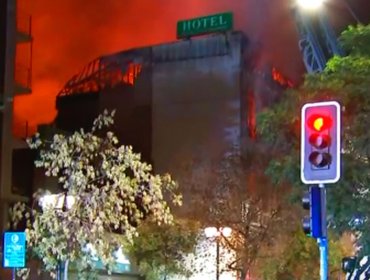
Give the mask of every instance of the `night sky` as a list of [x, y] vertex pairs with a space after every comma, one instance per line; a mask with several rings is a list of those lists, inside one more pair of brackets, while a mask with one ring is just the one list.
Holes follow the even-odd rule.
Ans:
[[[294, 81], [300, 80], [304, 71], [302, 60], [297, 45], [298, 40], [294, 23], [290, 10], [290, 0], [188, 0], [184, 1], [172, 0], [96, 0], [92, 1], [78, 0], [19, 0], [19, 4], [32, 13], [32, 23], [34, 40], [33, 51], [33, 94], [29, 96], [17, 97], [15, 103], [15, 114], [16, 122], [29, 122], [31, 126], [52, 121], [55, 116], [55, 96], [69, 78], [80, 70], [90, 61], [99, 56], [135, 47], [174, 41], [176, 37], [176, 22], [180, 20], [220, 12], [233, 11], [235, 19], [235, 29], [244, 31], [250, 39], [253, 47], [261, 49], [258, 65], [273, 64], [285, 75]], [[330, 20], [340, 30], [350, 21], [351, 17], [340, 2], [345, 0], [329, 0], [327, 4], [330, 9]], [[370, 18], [370, 0], [348, 0], [358, 16], [364, 22]]]

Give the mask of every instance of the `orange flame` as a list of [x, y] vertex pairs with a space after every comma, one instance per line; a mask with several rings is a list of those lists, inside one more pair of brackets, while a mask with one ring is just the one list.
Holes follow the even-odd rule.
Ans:
[[[228, 11], [233, 11], [235, 20], [235, 30], [243, 31], [250, 38], [251, 46], [257, 42], [262, 42], [263, 46], [260, 65], [271, 61], [289, 76], [300, 77], [302, 72], [301, 58], [297, 44], [295, 27], [290, 14], [288, 5], [283, 4], [279, 1], [273, 1], [267, 6], [261, 1], [235, 0], [188, 0], [183, 2], [160, 0], [121, 1], [113, 0], [98, 0], [90, 2], [70, 0], [40, 0], [31, 2], [33, 7], [27, 7], [32, 16], [33, 54], [32, 76], [33, 80], [33, 93], [29, 96], [16, 97], [15, 101], [14, 112], [18, 120], [22, 122], [28, 122], [32, 128], [37, 124], [51, 122], [56, 116], [55, 98], [66, 82], [89, 62], [100, 56], [145, 45], [151, 45], [176, 40], [176, 25], [178, 20], [191, 18]], [[137, 74], [137, 69], [129, 71], [125, 80], [129, 84], [133, 83]], [[285, 32], [275, 36], [273, 30], [284, 25]], [[269, 16], [260, 17], [261, 12]], [[291, 57], [287, 63], [286, 56]], [[18, 1], [27, 3], [31, 1]]]
[[123, 82], [124, 82], [132, 86], [134, 85], [136, 79], [140, 73], [142, 69], [142, 67], [140, 64], [130, 63], [126, 72], [123, 76]]
[[277, 82], [282, 86], [286, 87], [291, 88], [293, 87], [293, 83], [288, 79], [283, 76], [281, 72], [279, 72], [274, 66], [272, 69], [272, 76], [273, 80]]

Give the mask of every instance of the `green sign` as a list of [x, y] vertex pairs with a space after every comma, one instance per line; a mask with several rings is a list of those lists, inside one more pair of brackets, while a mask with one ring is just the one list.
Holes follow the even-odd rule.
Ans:
[[177, 24], [177, 38], [185, 38], [193, 36], [198, 35], [206, 34], [216, 32], [221, 32], [231, 30], [233, 26], [233, 14], [229, 12], [228, 13], [224, 13], [211, 15], [203, 17], [186, 20], [179, 21]]

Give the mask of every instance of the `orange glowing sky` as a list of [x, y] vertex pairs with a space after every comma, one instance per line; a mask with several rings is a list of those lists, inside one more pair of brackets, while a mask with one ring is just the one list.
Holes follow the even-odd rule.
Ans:
[[176, 0], [95, 0], [91, 1], [81, 0], [33, 0], [29, 9], [32, 15], [32, 24], [34, 40], [33, 49], [33, 95], [17, 97], [15, 101], [15, 116], [18, 122], [24, 122], [28, 121], [31, 126], [41, 123], [47, 123], [52, 121], [56, 115], [55, 106], [55, 96], [69, 78], [90, 61], [99, 56], [134, 47], [161, 43], [175, 40], [176, 34], [176, 22], [181, 19], [190, 18], [219, 12], [232, 11], [235, 18], [235, 29], [244, 31], [256, 46], [262, 50], [261, 63], [272, 63], [285, 75], [294, 80], [301, 76], [303, 67], [297, 45], [297, 36], [288, 5], [286, 0], [188, 0], [184, 1]]

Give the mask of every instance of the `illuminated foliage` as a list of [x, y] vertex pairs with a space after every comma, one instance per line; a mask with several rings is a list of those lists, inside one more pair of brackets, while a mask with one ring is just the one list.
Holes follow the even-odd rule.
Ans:
[[186, 266], [186, 257], [190, 254], [194, 253], [199, 237], [199, 224], [186, 219], [177, 219], [171, 224], [163, 224], [159, 225], [152, 222], [143, 222], [138, 228], [139, 235], [135, 237], [133, 241], [127, 250], [133, 260], [137, 262], [139, 266], [139, 270], [144, 274], [147, 280], [157, 280], [176, 275], [191, 275], [193, 271]]
[[[343, 172], [340, 182], [328, 188], [328, 193], [330, 220], [330, 224], [336, 232], [341, 233], [347, 230], [357, 231], [361, 248], [363, 253], [370, 253], [370, 210], [369, 206], [370, 200], [370, 167], [369, 163], [370, 155], [370, 96], [369, 92], [370, 84], [370, 26], [349, 27], [342, 35], [340, 40], [348, 55], [341, 57], [334, 57], [329, 61], [325, 70], [321, 73], [307, 75], [304, 83], [299, 89], [287, 91], [278, 104], [272, 108], [261, 113], [258, 117], [258, 135], [268, 144], [273, 157], [266, 172], [275, 183], [289, 183], [302, 189], [299, 173], [299, 138], [300, 132], [299, 127], [300, 109], [304, 103], [329, 100], [338, 100], [342, 106], [342, 150]], [[359, 217], [356, 223], [352, 222], [355, 217]]]
[[[63, 204], [59, 207], [52, 203], [43, 203], [44, 190], [34, 194], [34, 207], [28, 210], [24, 204], [17, 204], [13, 209], [12, 214], [14, 223], [20, 222], [24, 217], [27, 221], [26, 225], [27, 243], [33, 254], [41, 260], [45, 269], [55, 276], [55, 270], [60, 263], [73, 263], [78, 270], [79, 274], [78, 279], [87, 279], [86, 271], [93, 269], [95, 265], [92, 256], [99, 258], [110, 272], [114, 261], [113, 252], [121, 247], [130, 246], [139, 233], [138, 227], [143, 220], [150, 222], [155, 225], [170, 225], [173, 221], [173, 217], [170, 211], [170, 206], [165, 199], [165, 195], [175, 205], [181, 205], [182, 197], [176, 192], [177, 186], [169, 175], [160, 176], [152, 174], [152, 167], [148, 164], [141, 162], [140, 155], [133, 152], [131, 146], [118, 146], [118, 140], [112, 132], [106, 130], [113, 122], [114, 112], [105, 112], [95, 120], [91, 131], [87, 132], [80, 130], [69, 135], [55, 134], [50, 141], [40, 139], [39, 135], [28, 141], [31, 148], [39, 150], [39, 157], [35, 162], [36, 166], [44, 169], [46, 177], [55, 177], [60, 190]], [[72, 203], [67, 203], [68, 196], [74, 198]], [[106, 135], [101, 137], [96, 135]]]
[[[283, 211], [284, 193], [272, 187], [264, 174], [260, 172], [263, 159], [253, 161], [253, 165], [244, 161], [241, 157], [237, 147], [227, 149], [220, 160], [211, 164], [212, 183], [205, 186], [194, 186], [192, 193], [193, 202], [192, 213], [207, 227], [214, 227], [218, 228], [229, 227], [233, 231], [230, 237], [221, 235], [217, 237], [223, 249], [220, 258], [223, 262], [219, 270], [240, 275], [243, 280], [246, 273], [252, 269], [260, 255], [264, 246], [275, 242], [276, 236], [282, 230], [286, 231], [293, 219]], [[213, 249], [210, 243], [199, 250], [200, 255]], [[254, 149], [254, 156], [259, 156], [258, 152]], [[209, 173], [205, 167], [202, 172]], [[199, 200], [206, 203], [199, 204]], [[196, 165], [199, 167], [199, 160]]]
[[[260, 262], [259, 279], [270, 280], [278, 280], [282, 279], [287, 280], [293, 280], [297, 279], [304, 280], [319, 279], [320, 277], [319, 271], [320, 267], [320, 262], [319, 251], [315, 240], [307, 238], [301, 229], [299, 228], [287, 235], [286, 240], [280, 244], [279, 250], [275, 251], [271, 250], [269, 255]], [[329, 263], [330, 272], [329, 273], [330, 279], [337, 279], [339, 274], [341, 274], [341, 260], [344, 253], [344, 249], [341, 245], [340, 241], [330, 238]]]

